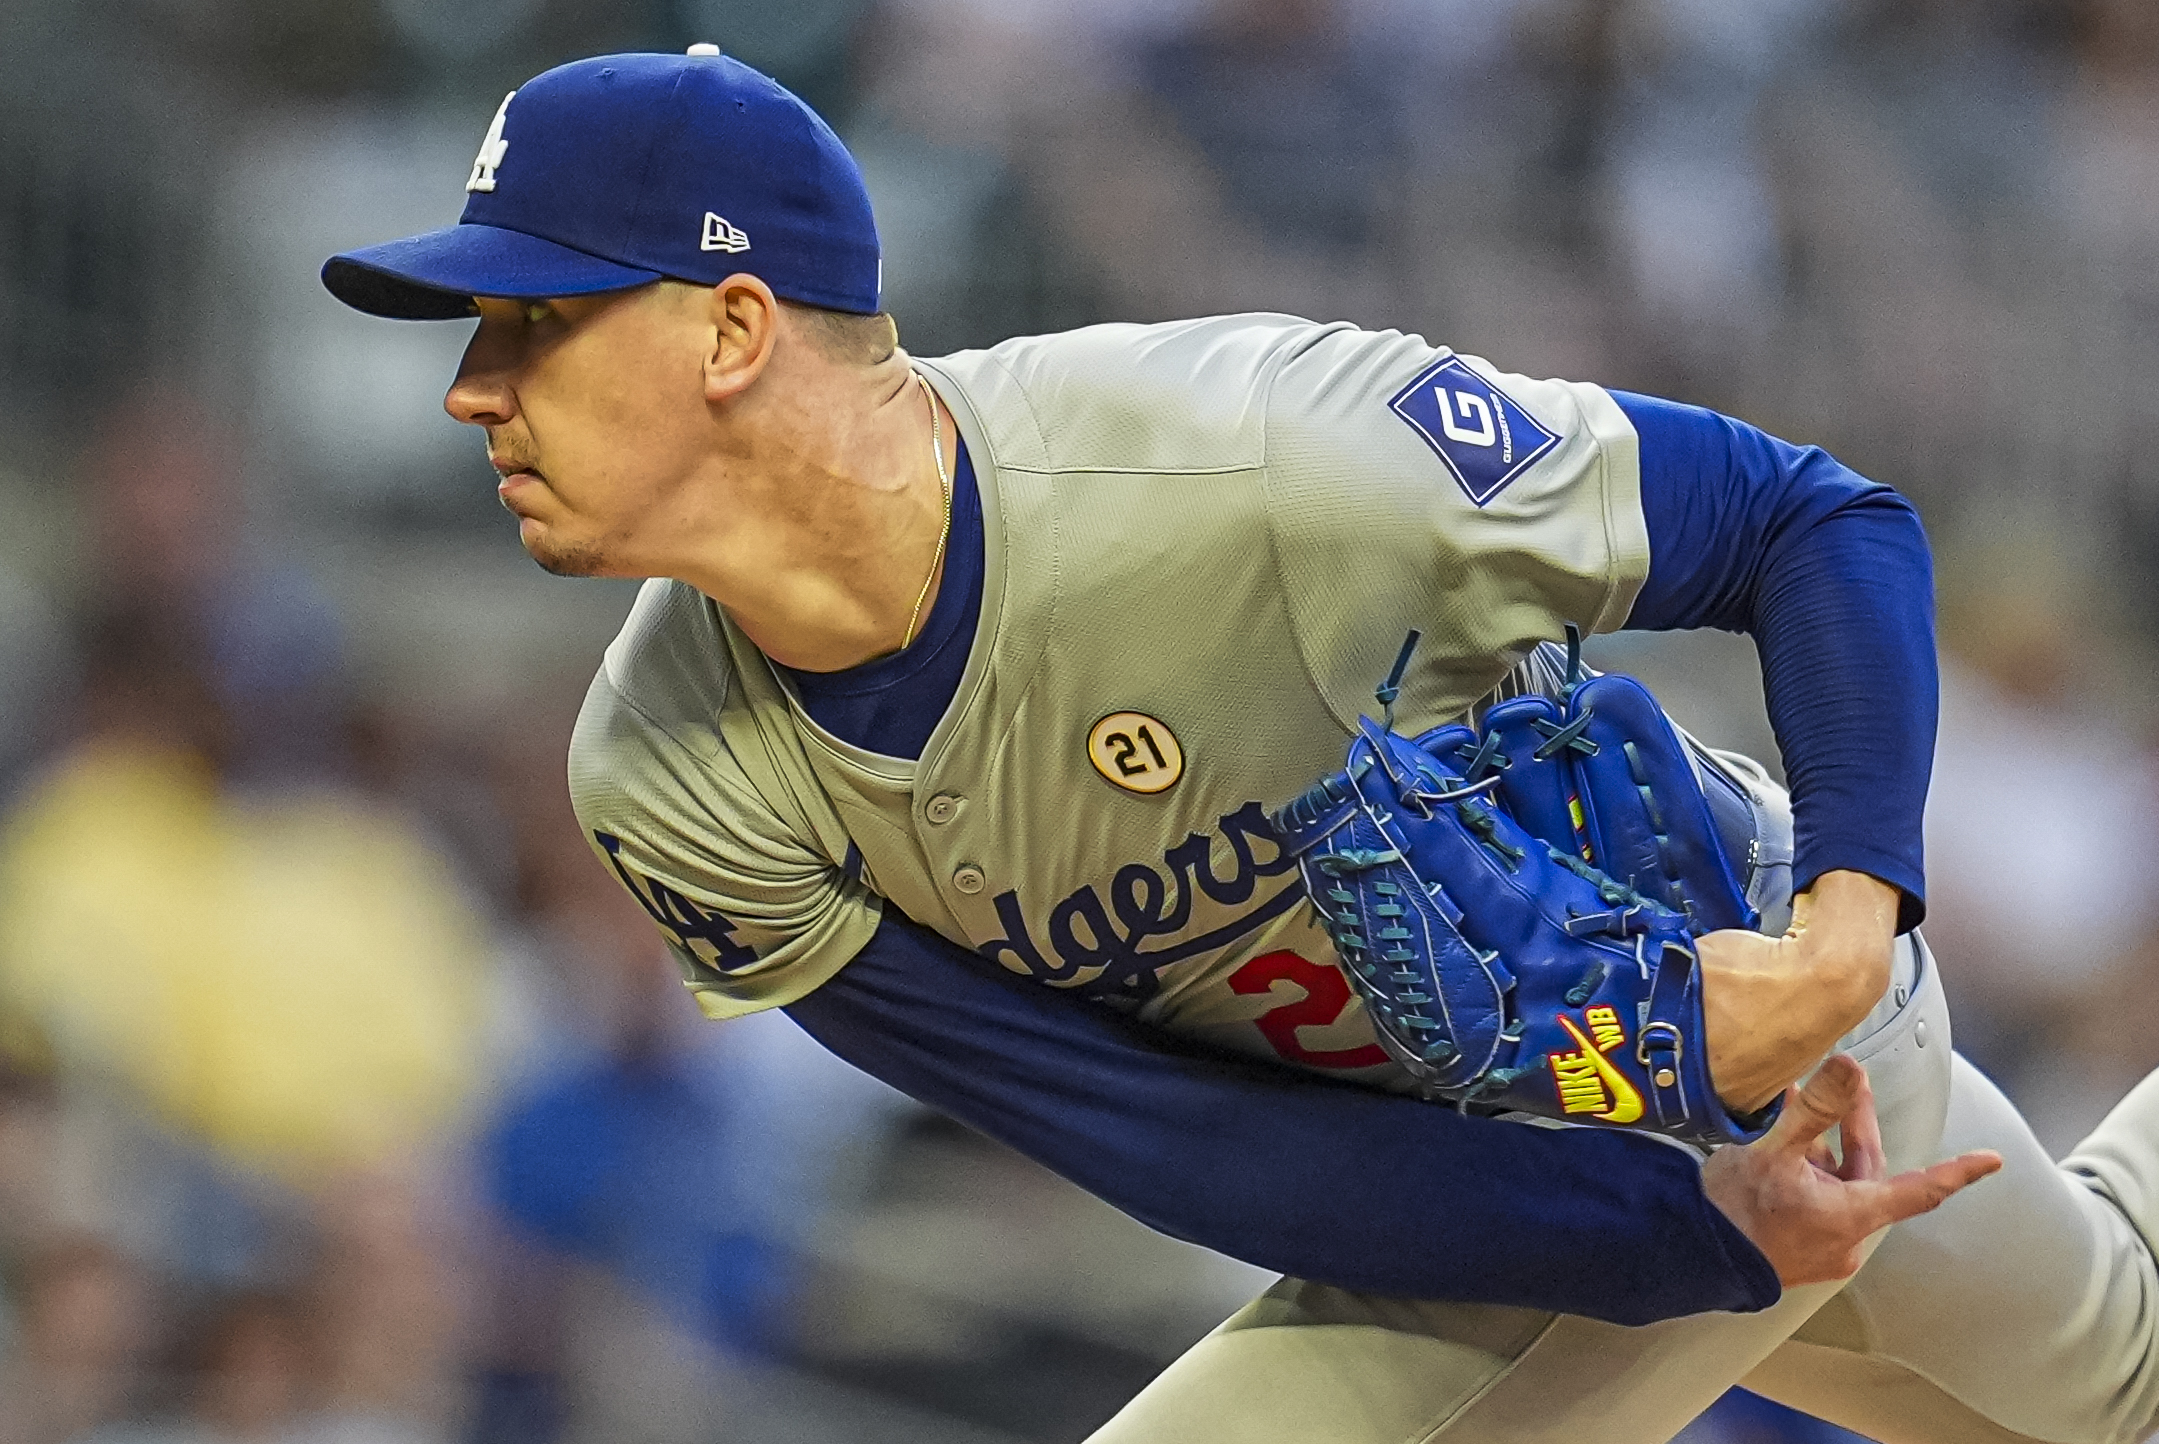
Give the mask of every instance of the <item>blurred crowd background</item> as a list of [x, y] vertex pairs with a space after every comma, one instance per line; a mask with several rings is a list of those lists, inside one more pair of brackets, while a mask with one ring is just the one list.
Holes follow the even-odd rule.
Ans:
[[[1263, 308], [1414, 330], [1502, 364], [1705, 402], [1832, 451], [1919, 502], [1939, 549], [1945, 706], [1930, 826], [1931, 936], [1956, 1000], [1958, 1040], [2063, 1148], [2158, 1057], [2153, 649], [2159, 618], [2159, 12], [2143, 0], [322, 0], [7, 0], [0, 13], [0, 827], [0, 1444], [250, 1441], [1074, 1441], [1265, 1279], [1254, 1270], [1162, 1239], [828, 1059], [782, 1018], [699, 1023], [644, 920], [580, 844], [560, 768], [573, 709], [630, 592], [542, 576], [495, 505], [481, 446], [438, 411], [466, 327], [374, 323], [340, 310], [314, 280], [325, 254], [455, 219], [472, 153], [503, 92], [562, 59], [710, 40], [777, 75], [825, 112], [860, 157], [880, 211], [890, 306], [921, 355], [1087, 322]], [[1744, 639], [1619, 637], [1603, 645], [1707, 739], [1773, 756]], [[1824, 1432], [1735, 1397], [1695, 1427], [1701, 1441], [1804, 1440]]]

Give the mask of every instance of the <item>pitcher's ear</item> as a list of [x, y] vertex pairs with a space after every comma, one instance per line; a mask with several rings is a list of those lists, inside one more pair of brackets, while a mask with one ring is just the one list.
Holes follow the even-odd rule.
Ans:
[[779, 305], [769, 286], [754, 274], [738, 273], [721, 281], [709, 291], [710, 340], [703, 361], [704, 391], [708, 402], [724, 401], [739, 394], [755, 382], [771, 356], [779, 325]]

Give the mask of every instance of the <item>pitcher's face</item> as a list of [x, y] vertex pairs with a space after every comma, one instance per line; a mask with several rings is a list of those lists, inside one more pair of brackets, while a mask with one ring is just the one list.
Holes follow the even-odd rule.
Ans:
[[643, 576], [655, 574], [644, 563], [664, 550], [671, 500], [714, 439], [702, 385], [703, 332], [694, 289], [658, 284], [599, 295], [536, 301], [479, 298], [479, 323], [444, 403], [453, 418], [485, 429], [502, 505], [519, 518], [521, 541], [540, 566], [560, 575]]

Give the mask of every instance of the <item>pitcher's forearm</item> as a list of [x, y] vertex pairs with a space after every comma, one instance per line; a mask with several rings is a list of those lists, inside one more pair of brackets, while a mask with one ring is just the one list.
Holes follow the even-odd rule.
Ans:
[[1711, 1070], [1721, 1097], [1733, 1108], [1747, 1112], [1765, 1105], [1821, 1058], [1871, 1011], [1888, 982], [1900, 895], [1896, 889], [1863, 873], [1833, 870], [1795, 898], [1793, 924], [1781, 939], [1734, 931], [1710, 933], [1699, 940]]
[[1825, 873], [1795, 899], [1793, 921], [1787, 935], [1797, 944], [1807, 976], [1814, 980], [1822, 995], [1820, 1026], [1830, 1030], [1823, 1043], [1824, 1051], [1868, 1015], [1888, 985], [1901, 896], [1897, 888], [1861, 872], [1839, 870]]

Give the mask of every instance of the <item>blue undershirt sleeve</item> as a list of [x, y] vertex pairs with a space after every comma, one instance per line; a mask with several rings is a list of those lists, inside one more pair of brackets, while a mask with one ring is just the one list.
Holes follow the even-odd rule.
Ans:
[[1550, 1129], [1461, 1115], [1447, 1108], [1211, 1052], [1014, 975], [917, 925], [889, 914], [868, 947], [833, 979], [785, 1011], [840, 1058], [1027, 1155], [1159, 1231], [1295, 1277], [1373, 1293], [1530, 1307], [1634, 1324], [1706, 1310], [1760, 1310], [1781, 1295], [1771, 1265], [1704, 1195], [1694, 1156], [1650, 1138], [1596, 1129]]
[[1936, 729], [1938, 676], [1934, 644], [1932, 559], [1917, 513], [1903, 496], [1846, 468], [1818, 447], [1796, 447], [1712, 410], [1613, 391], [1640, 437], [1641, 495], [1651, 554], [1649, 573], [1626, 626], [1637, 631], [1709, 627], [1752, 634], [1760, 656], [1767, 708], [1791, 787], [1796, 831], [1795, 889], [1836, 868], [1865, 872], [1902, 890], [1900, 931], [1916, 926], [1924, 915], [1922, 820]]

